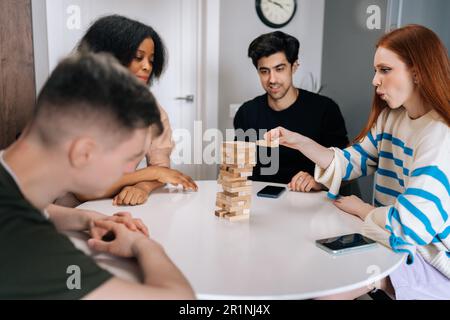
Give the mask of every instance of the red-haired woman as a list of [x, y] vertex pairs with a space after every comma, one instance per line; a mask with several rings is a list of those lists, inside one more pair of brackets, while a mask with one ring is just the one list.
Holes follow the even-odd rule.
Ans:
[[[397, 252], [408, 254], [407, 262], [382, 281], [381, 289], [397, 299], [450, 299], [450, 183], [450, 66], [447, 50], [435, 33], [423, 26], [408, 25], [383, 36], [378, 43], [374, 61], [375, 71], [373, 82], [376, 90], [371, 114], [367, 126], [356, 139], [354, 145], [344, 150], [334, 148], [328, 149], [301, 135], [279, 128], [273, 130], [267, 134], [267, 139], [280, 139], [280, 144], [297, 149], [316, 163], [315, 179], [329, 188], [329, 196], [339, 208], [364, 220], [363, 233]], [[375, 173], [374, 207], [355, 197], [339, 197], [338, 192], [341, 182], [351, 180]], [[367, 287], [343, 295], [327, 298], [354, 298], [368, 292]]]

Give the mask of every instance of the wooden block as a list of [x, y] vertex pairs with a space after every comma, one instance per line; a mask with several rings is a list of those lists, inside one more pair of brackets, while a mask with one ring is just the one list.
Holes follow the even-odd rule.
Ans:
[[222, 164], [229, 165], [240, 165], [238, 164], [245, 165], [256, 165], [256, 158], [254, 157], [222, 157], [221, 162]]
[[245, 209], [233, 210], [228, 213], [234, 215], [239, 215], [250, 214], [250, 208], [243, 208]]
[[221, 153], [221, 154], [223, 158], [244, 159], [251, 159], [256, 157], [256, 149], [254, 148], [222, 148]]
[[256, 149], [236, 149], [226, 148], [222, 148], [221, 150], [221, 154], [230, 155], [256, 155]]
[[222, 177], [235, 178], [247, 178], [247, 177], [252, 175], [253, 171], [253, 170], [250, 172], [245, 171], [239, 172], [235, 172], [235, 173], [228, 171], [220, 170], [220, 174]]
[[272, 148], [276, 148], [280, 146], [279, 141], [279, 139], [271, 141], [263, 140], [259, 140], [255, 143], [259, 146], [262, 147]]
[[226, 141], [228, 142], [223, 142], [222, 145], [223, 148], [245, 148], [250, 145], [246, 142], [242, 141]]
[[244, 221], [248, 221], [250, 219], [250, 215], [248, 214], [245, 214], [241, 215], [226, 215], [225, 217], [228, 221], [233, 222]]
[[224, 164], [228, 166], [245, 167], [249, 165], [250, 163], [252, 166], [256, 166], [257, 163], [256, 160], [247, 161], [243, 161], [239, 160], [237, 161], [229, 159], [223, 159], [223, 161], [221, 161], [221, 164]]
[[[249, 215], [250, 213], [250, 209], [244, 209], [246, 210], [242, 210], [235, 212], [230, 212], [226, 215], [232, 216], [236, 216]], [[246, 213], [243, 212], [245, 211]]]
[[229, 208], [243, 208], [247, 209], [247, 207], [250, 208], [251, 204], [251, 199], [231, 200], [233, 198], [222, 198], [218, 195], [216, 198], [216, 206], [222, 208], [225, 206]]
[[229, 165], [240, 164], [246, 164], [250, 165], [256, 164], [256, 158], [247, 158], [227, 157], [223, 157], [221, 161], [221, 164]]
[[245, 154], [249, 155], [256, 154], [256, 149], [250, 148], [242, 149], [244, 148], [234, 148], [236, 149], [228, 148], [223, 148], [222, 151], [222, 153], [229, 154], [236, 154], [241, 155]]
[[251, 166], [240, 168], [232, 166], [221, 165], [219, 169], [233, 174], [240, 173], [253, 173], [253, 166]]
[[251, 172], [241, 172], [233, 173], [226, 171], [221, 170], [219, 174], [220, 174], [221, 179], [227, 181], [231, 182], [231, 180], [236, 180], [236, 179], [244, 181], [248, 180], [247, 178], [252, 176], [253, 175], [253, 171]]
[[232, 213], [237, 214], [242, 213], [246, 210], [248, 210], [251, 208], [251, 204], [246, 204], [243, 206], [232, 206], [228, 204], [222, 203], [219, 201], [216, 202], [216, 207], [226, 211], [229, 213]]
[[240, 182], [247, 181], [248, 179], [248, 177], [241, 177], [235, 178], [227, 176], [222, 176], [222, 182]]
[[231, 213], [229, 210], [228, 215], [232, 216], [245, 215], [251, 214], [250, 213], [250, 208], [246, 208], [244, 209], [231, 211]]
[[237, 197], [247, 197], [252, 196], [252, 192], [251, 191], [241, 192], [229, 192], [226, 190], [224, 190], [224, 193], [228, 196], [236, 198]]
[[256, 160], [251, 159], [247, 161], [247, 158], [244, 162], [244, 160], [237, 159], [239, 160], [231, 159], [224, 159], [220, 162], [228, 166], [236, 166], [245, 167], [249, 165], [256, 166], [257, 163]]
[[250, 204], [251, 206], [252, 201], [251, 197], [247, 196], [245, 197], [241, 197], [231, 198], [227, 197], [223, 198], [219, 197], [216, 197], [216, 203], [218, 202], [222, 204], [227, 205], [231, 207], [236, 207], [240, 205], [245, 205]]
[[248, 154], [222, 154], [222, 159], [226, 159], [226, 160], [243, 162], [247, 161], [251, 161], [256, 160], [256, 155]]
[[247, 180], [245, 181], [232, 182], [224, 181], [223, 180], [222, 185], [227, 187], [228, 188], [235, 188], [239, 187], [252, 186], [252, 181]]
[[242, 192], [250, 193], [251, 195], [252, 190], [252, 186], [239, 187], [233, 188], [229, 188], [223, 185], [222, 186], [223, 190], [228, 192], [231, 193], [244, 193]]
[[237, 178], [241, 177], [240, 173], [234, 173], [227, 171], [223, 170], [219, 170], [221, 171], [219, 172], [222, 177], [224, 177]]
[[247, 147], [229, 146], [222, 146], [221, 151], [227, 153], [248, 153], [248, 154], [257, 152], [256, 151], [256, 145], [255, 143], [255, 147]]
[[256, 144], [251, 145], [253, 146], [241, 146], [237, 145], [233, 146], [222, 146], [221, 150], [223, 151], [221, 152], [226, 152], [249, 153], [254, 153], [256, 150]]
[[243, 172], [241, 173], [241, 177], [245, 177], [247, 178], [252, 176], [253, 174], [253, 170], [250, 172]]
[[230, 142], [226, 142], [222, 143], [222, 148], [225, 149], [247, 149], [251, 150], [256, 149], [256, 144], [252, 142], [236, 141], [228, 141]]
[[224, 200], [228, 202], [250, 201], [251, 201], [252, 197], [251, 195], [240, 196], [236, 196], [235, 194], [225, 192], [221, 192], [217, 194], [217, 198]]
[[228, 199], [217, 196], [216, 199], [216, 205], [219, 204], [219, 207], [222, 207], [223, 205], [231, 207], [246, 206], [251, 205], [251, 199], [249, 200], [241, 200], [237, 201], [231, 200], [233, 198], [228, 198]]
[[247, 181], [247, 177], [239, 173], [231, 173], [224, 171], [220, 171], [219, 175], [223, 181], [233, 182], [242, 181]]
[[245, 163], [241, 164], [237, 163], [239, 164], [220, 164], [222, 165], [230, 168], [243, 169], [254, 168], [255, 164], [251, 164]]
[[224, 218], [227, 214], [230, 214], [225, 210], [216, 210], [215, 213], [216, 216], [220, 218]]
[[220, 172], [222, 172], [229, 176], [232, 175], [243, 174], [247, 175], [248, 174], [252, 174], [253, 172], [253, 168], [255, 167], [245, 166], [241, 168], [240, 168], [234, 165], [232, 165], [222, 164], [220, 168]]
[[216, 207], [226, 211], [230, 213], [235, 212], [240, 212], [247, 209], [251, 209], [251, 201], [244, 201], [238, 202], [228, 203], [221, 199], [217, 199], [216, 202]]
[[241, 177], [235, 178], [227, 176], [222, 176], [221, 185], [224, 182], [240, 182], [247, 181], [247, 177]]

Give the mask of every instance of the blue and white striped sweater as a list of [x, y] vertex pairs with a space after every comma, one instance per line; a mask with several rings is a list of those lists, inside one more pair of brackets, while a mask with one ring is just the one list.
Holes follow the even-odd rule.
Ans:
[[379, 208], [372, 211], [366, 220], [363, 230], [366, 235], [391, 247], [394, 251], [408, 253], [410, 262], [412, 262], [416, 250], [431, 264], [450, 279], [450, 220], [448, 216], [450, 209], [450, 129], [434, 110], [419, 119], [411, 120], [403, 108], [398, 110], [385, 110], [380, 116], [375, 126], [363, 141], [344, 150], [332, 148], [335, 152], [335, 159], [326, 171], [316, 167], [315, 179], [330, 188], [329, 197], [335, 200], [342, 180], [352, 180], [364, 176], [375, 174], [374, 205]]

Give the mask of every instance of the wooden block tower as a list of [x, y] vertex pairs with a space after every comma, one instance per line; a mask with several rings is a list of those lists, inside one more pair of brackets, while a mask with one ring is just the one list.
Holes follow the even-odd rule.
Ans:
[[249, 219], [251, 205], [252, 189], [252, 181], [248, 181], [248, 177], [252, 176], [254, 166], [256, 165], [256, 144], [244, 142], [225, 142], [222, 146], [222, 150], [221, 154], [222, 158], [218, 183], [222, 185], [223, 191], [217, 194], [216, 205], [217, 209], [215, 213], [218, 217], [227, 219], [230, 221], [237, 221]]

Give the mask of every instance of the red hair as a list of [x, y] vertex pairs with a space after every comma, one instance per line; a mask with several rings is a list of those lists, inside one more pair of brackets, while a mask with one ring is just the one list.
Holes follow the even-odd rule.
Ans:
[[[383, 36], [377, 43], [376, 48], [382, 47], [396, 53], [399, 57], [417, 76], [419, 93], [422, 101], [433, 108], [444, 120], [449, 127], [450, 125], [450, 65], [447, 50], [442, 42], [436, 34], [428, 28], [418, 25], [409, 25], [395, 30]], [[368, 122], [365, 127], [356, 138], [354, 142], [359, 142], [363, 140], [374, 125], [382, 111], [388, 107], [387, 103], [378, 96], [375, 91], [372, 107]]]

